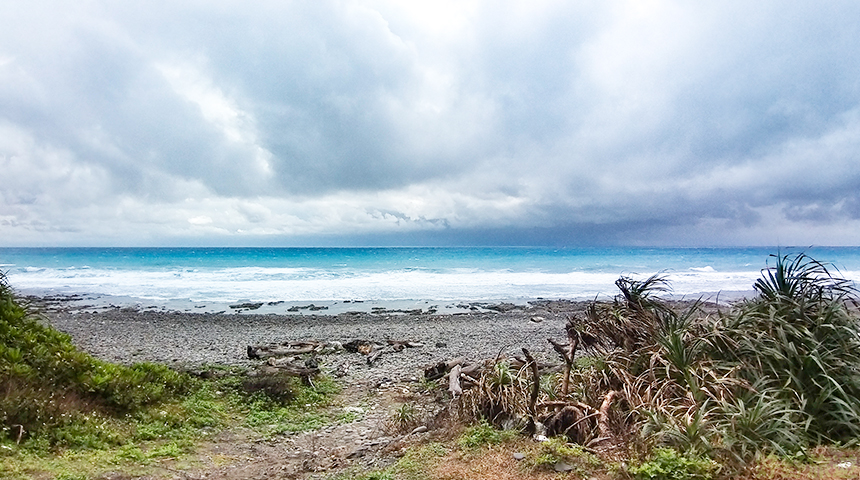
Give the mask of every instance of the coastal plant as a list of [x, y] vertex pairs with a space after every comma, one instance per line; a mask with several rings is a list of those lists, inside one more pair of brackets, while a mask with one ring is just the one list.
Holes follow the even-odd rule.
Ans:
[[786, 409], [796, 413], [795, 424], [802, 428], [811, 444], [854, 441], [860, 434], [860, 322], [852, 309], [856, 306], [857, 293], [852, 283], [836, 275], [826, 265], [801, 254], [794, 256], [774, 255], [775, 265], [764, 270], [762, 278], [755, 285], [758, 296], [742, 304], [732, 313], [722, 317], [714, 344], [714, 356], [737, 366], [742, 377]]
[[283, 404], [287, 403], [295, 399], [298, 386], [294, 376], [291, 376], [285, 373], [276, 373], [272, 374], [260, 374], [244, 378], [241, 384], [243, 391], [249, 394], [260, 392], [276, 403]]
[[461, 415], [467, 419], [480, 419], [499, 426], [508, 420], [522, 418], [528, 414], [528, 394], [530, 382], [525, 366], [519, 369], [513, 368], [508, 360], [499, 360], [477, 378], [477, 385], [465, 391], [458, 403]]
[[616, 425], [616, 434], [636, 432], [646, 451], [652, 446], [670, 446], [688, 454], [709, 456], [740, 465], [769, 453], [794, 455], [813, 445], [836, 442], [850, 443], [860, 436], [860, 324], [856, 316], [856, 291], [852, 283], [838, 276], [827, 266], [802, 254], [774, 256], [775, 264], [766, 268], [754, 287], [758, 295], [719, 315], [705, 314], [698, 301], [679, 311], [649, 293], [668, 288], [654, 276], [642, 282], [623, 278], [617, 283], [622, 292], [612, 303], [592, 303], [577, 327], [581, 335], [592, 335], [591, 358], [603, 360], [607, 368], [573, 371], [573, 396], [594, 407], [601, 396], [615, 389], [623, 394], [625, 413]]
[[408, 403], [404, 403], [395, 408], [387, 422], [387, 428], [393, 432], [402, 433], [409, 432], [417, 426], [420, 419], [418, 412], [412, 404]]

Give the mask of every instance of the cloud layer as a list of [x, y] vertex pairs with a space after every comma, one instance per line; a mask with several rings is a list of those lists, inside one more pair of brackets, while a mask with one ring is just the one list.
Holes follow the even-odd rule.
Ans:
[[721, 2], [703, 5], [677, 1], [577, 2], [402, 2], [388, 1], [216, 2], [5, 2], [0, 15], [0, 245], [348, 244], [355, 243], [463, 244], [790, 245], [857, 244], [860, 233], [860, 31], [860, 5], [855, 2]]

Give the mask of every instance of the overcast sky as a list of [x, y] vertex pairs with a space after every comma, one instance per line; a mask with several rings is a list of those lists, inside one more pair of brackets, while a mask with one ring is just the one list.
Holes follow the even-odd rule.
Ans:
[[860, 245], [860, 2], [756, 1], [318, 1], [9, 1], [0, 2], [0, 246], [295, 245]]

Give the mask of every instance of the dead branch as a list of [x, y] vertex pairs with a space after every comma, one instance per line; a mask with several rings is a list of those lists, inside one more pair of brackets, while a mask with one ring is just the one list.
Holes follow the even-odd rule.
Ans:
[[540, 380], [537, 363], [526, 348], [522, 348], [523, 353], [528, 362], [531, 371], [533, 383], [528, 407], [529, 417], [529, 422], [526, 428], [527, 433], [531, 434], [535, 433], [536, 428], [535, 423], [536, 411], [535, 407], [537, 399], [539, 395], [540, 384]]
[[613, 390], [606, 394], [599, 410], [598, 425], [599, 434], [601, 438], [611, 438], [612, 434], [609, 424], [609, 419], [608, 412], [615, 397], [619, 395], [619, 391]]

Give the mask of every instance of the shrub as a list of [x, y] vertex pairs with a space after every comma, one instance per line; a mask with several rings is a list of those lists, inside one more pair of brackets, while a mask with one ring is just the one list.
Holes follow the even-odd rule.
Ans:
[[782, 409], [797, 412], [794, 423], [803, 430], [811, 443], [850, 441], [860, 436], [860, 323], [848, 306], [856, 304], [856, 291], [851, 283], [833, 275], [825, 265], [801, 254], [793, 257], [776, 255], [775, 266], [766, 269], [755, 285], [759, 295], [720, 320], [719, 333], [714, 339], [714, 356], [727, 361], [738, 369], [741, 377], [756, 387], [759, 393], [782, 405]]
[[17, 300], [4, 274], [0, 271], [0, 428], [6, 437], [18, 442], [42, 436], [34, 445], [85, 447], [100, 447], [120, 442], [120, 437], [110, 431], [110, 419], [175, 398], [190, 391], [196, 384], [188, 375], [178, 373], [165, 366], [146, 363], [128, 367], [101, 361], [77, 349], [69, 336], [41, 323], [36, 315]]
[[658, 448], [653, 451], [650, 460], [639, 465], [630, 467], [629, 471], [635, 478], [643, 480], [707, 480], [712, 478], [717, 469], [717, 465], [712, 461], [706, 458], [683, 455], [672, 449], [664, 448]]

